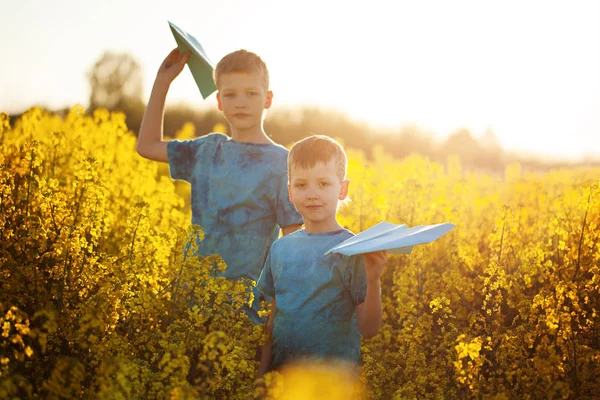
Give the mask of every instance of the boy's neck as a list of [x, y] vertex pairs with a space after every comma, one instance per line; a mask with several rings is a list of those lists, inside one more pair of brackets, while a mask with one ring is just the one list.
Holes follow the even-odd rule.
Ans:
[[270, 144], [274, 143], [266, 134], [262, 126], [256, 128], [245, 130], [237, 129], [232, 127], [231, 136], [232, 139], [237, 142], [247, 143], [264, 144]]
[[308, 233], [326, 233], [338, 231], [344, 229], [335, 219], [332, 221], [324, 221], [316, 223], [308, 220], [304, 221], [304, 230]]

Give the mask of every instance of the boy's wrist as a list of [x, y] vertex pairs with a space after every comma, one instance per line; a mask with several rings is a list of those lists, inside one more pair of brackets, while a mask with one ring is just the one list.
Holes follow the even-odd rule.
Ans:
[[380, 287], [380, 278], [379, 276], [377, 277], [367, 277], [367, 285], [371, 287], [378, 288]]
[[154, 88], [157, 89], [167, 91], [169, 88], [172, 81], [160, 74], [157, 74], [155, 81]]

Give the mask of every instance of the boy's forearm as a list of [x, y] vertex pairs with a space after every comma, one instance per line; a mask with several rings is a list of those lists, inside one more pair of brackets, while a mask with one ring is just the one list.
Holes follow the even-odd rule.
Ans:
[[143, 117], [138, 135], [137, 151], [141, 156], [158, 161], [162, 161], [167, 162], [166, 153], [166, 143], [163, 142], [163, 124], [165, 103], [170, 84], [165, 81], [157, 79], [154, 84], [150, 98]]
[[377, 280], [368, 282], [365, 300], [362, 305], [363, 309], [359, 320], [357, 321], [359, 325], [359, 329], [363, 337], [368, 338], [375, 336], [379, 331], [382, 321], [382, 309], [380, 283], [378, 278]]
[[269, 370], [271, 360], [272, 352], [271, 341], [270, 337], [263, 346], [261, 350], [261, 358], [257, 377], [260, 378]]
[[272, 353], [272, 337], [274, 322], [274, 315], [276, 307], [276, 300], [274, 296], [271, 300], [271, 311], [267, 322], [265, 328], [265, 333], [267, 334], [268, 338], [266, 342], [263, 346], [261, 352], [261, 358], [258, 373], [258, 378], [262, 377], [265, 373], [269, 370], [271, 361]]

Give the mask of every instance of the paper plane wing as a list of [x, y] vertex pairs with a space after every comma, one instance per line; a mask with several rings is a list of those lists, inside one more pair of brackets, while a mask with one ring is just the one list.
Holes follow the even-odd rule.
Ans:
[[[382, 250], [385, 250], [392, 254], [409, 254], [415, 245], [430, 243], [443, 235], [453, 228], [454, 224], [446, 223], [423, 226], [418, 226], [407, 229], [405, 225], [396, 226], [392, 224], [381, 223], [361, 233], [366, 233], [373, 228], [376, 234], [369, 234], [359, 237], [361, 234], [355, 236], [343, 242], [326, 252], [326, 255], [332, 253], [339, 253], [348, 256]], [[390, 227], [391, 224], [395, 228]]]
[[381, 222], [366, 230], [350, 238], [331, 249], [325, 254], [336, 252], [336, 250], [361, 242], [385, 235], [392, 231], [398, 230], [402, 230], [406, 229], [406, 225], [396, 225], [386, 222]]
[[217, 90], [213, 77], [214, 63], [209, 59], [204, 50], [196, 38], [190, 34], [184, 31], [171, 22], [169, 22], [169, 26], [176, 41], [179, 49], [183, 53], [189, 51], [190, 55], [187, 64], [190, 71], [198, 87], [203, 98], [205, 99], [210, 95]]

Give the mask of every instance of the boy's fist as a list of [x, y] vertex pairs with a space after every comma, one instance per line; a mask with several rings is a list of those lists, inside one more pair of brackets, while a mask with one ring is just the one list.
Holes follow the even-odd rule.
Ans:
[[388, 258], [388, 253], [384, 250], [380, 251], [366, 253], [364, 254], [365, 262], [365, 270], [368, 281], [374, 280], [378, 280], [382, 274], [386, 263]]
[[165, 59], [161, 65], [158, 72], [158, 77], [164, 79], [170, 84], [180, 73], [190, 57], [190, 53], [181, 54], [178, 48], [174, 48]]

